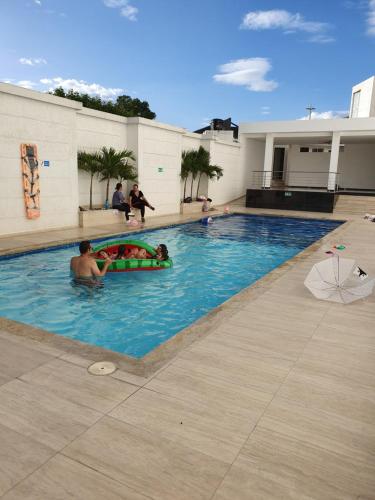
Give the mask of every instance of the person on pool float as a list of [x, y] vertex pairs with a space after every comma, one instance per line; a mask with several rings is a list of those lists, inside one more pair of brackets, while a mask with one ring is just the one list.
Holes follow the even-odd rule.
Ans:
[[154, 259], [161, 261], [168, 260], [169, 257], [167, 248], [165, 244], [160, 244], [156, 249], [156, 255], [154, 256], [148, 257], [146, 250], [142, 248], [132, 247], [126, 255], [126, 249], [125, 245], [120, 245], [118, 248], [118, 252], [115, 258], [116, 260], [127, 259], [145, 259], [149, 258]]
[[152, 210], [156, 209], [151, 205], [149, 203], [142, 192], [139, 188], [138, 184], [134, 184], [132, 189], [129, 194], [130, 206], [141, 210], [141, 221], [145, 223], [145, 208], [146, 206]]
[[97, 286], [100, 282], [96, 279], [105, 275], [109, 266], [113, 261], [107, 256], [102, 270], [99, 270], [96, 261], [92, 258], [91, 253], [92, 249], [90, 241], [86, 240], [81, 242], [79, 246], [80, 256], [71, 257], [70, 268], [74, 276], [74, 279], [77, 283], [89, 286]]
[[160, 244], [156, 249], [156, 256], [152, 258], [154, 258], [160, 261], [165, 261], [169, 259], [168, 250], [166, 245], [164, 244]]
[[133, 247], [129, 249], [128, 253], [126, 253], [126, 246], [124, 245], [119, 245], [117, 255], [115, 256], [115, 260], [136, 259], [146, 259], [147, 257], [147, 253], [145, 249], [140, 249], [136, 247]]

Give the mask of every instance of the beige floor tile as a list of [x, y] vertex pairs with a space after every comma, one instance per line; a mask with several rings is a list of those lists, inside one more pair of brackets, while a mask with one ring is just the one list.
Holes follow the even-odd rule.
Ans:
[[306, 407], [296, 402], [284, 399], [277, 395], [266, 410], [258, 426], [264, 429], [287, 436], [338, 455], [343, 456], [357, 464], [361, 462], [366, 466], [375, 467], [375, 421], [370, 425], [350, 418], [345, 414], [332, 414], [324, 411]]
[[43, 388], [18, 380], [15, 380], [0, 386], [0, 424], [31, 438], [56, 450], [60, 449], [98, 420], [102, 414], [83, 406], [68, 401], [51, 392], [47, 393]]
[[188, 373], [200, 376], [206, 376], [216, 380], [221, 383], [226, 382], [245, 388], [245, 387], [252, 388], [272, 394], [276, 392], [293, 364], [292, 360], [260, 354], [259, 352], [247, 351], [243, 349], [217, 343], [215, 345], [201, 342], [193, 346], [191, 350], [181, 352], [178, 359], [172, 365], [181, 368]]
[[41, 387], [46, 390], [74, 403], [80, 404], [101, 412], [106, 413], [123, 401], [131, 394], [137, 390], [137, 387], [107, 376], [94, 376], [88, 373], [87, 369], [75, 365], [67, 362], [60, 359], [56, 359], [22, 376], [21, 379], [27, 382]]
[[209, 499], [219, 484], [227, 469], [227, 465], [216, 459], [177, 444], [158, 436], [112, 418], [105, 417], [65, 449], [64, 454], [110, 477], [147, 496], [162, 500], [182, 500]]
[[76, 500], [145, 500], [149, 498], [142, 495], [129, 488], [125, 485], [113, 480], [94, 470], [68, 458], [61, 455], [57, 455], [33, 474], [18, 485], [2, 498], [5, 500], [65, 500], [69, 499]]
[[94, 363], [94, 361], [75, 354], [70, 353], [66, 353], [59, 356], [59, 359], [79, 366], [87, 369], [90, 365]]
[[267, 326], [296, 332], [300, 332], [303, 334], [312, 334], [318, 325], [318, 321], [305, 321], [301, 316], [286, 316], [278, 315], [278, 312], [271, 314], [263, 313], [261, 307], [260, 310], [252, 312], [242, 310], [232, 315], [230, 319], [231, 323], [246, 327], [251, 326]]
[[[300, 358], [300, 362], [311, 361], [336, 365], [346, 366], [349, 376], [352, 369], [368, 373], [368, 376], [375, 379], [375, 354], [373, 349], [369, 349], [366, 345], [361, 347], [360, 342], [354, 346], [350, 343], [341, 342], [341, 344], [313, 338], [308, 344]], [[343, 339], [348, 337], [343, 335]]]
[[117, 370], [112, 374], [110, 375], [111, 377], [140, 387], [143, 386], [150, 381], [150, 379], [132, 374], [128, 372], [121, 370]]
[[154, 433], [160, 436], [208, 455], [230, 464], [234, 459], [258, 420], [249, 414], [246, 419], [239, 420], [235, 411], [229, 412], [219, 411], [216, 407], [194, 401], [184, 401], [145, 389], [142, 389], [135, 394], [111, 412], [110, 415], [123, 421]]
[[0, 496], [39, 467], [51, 457], [55, 454], [54, 450], [14, 431], [0, 424]]
[[375, 420], [375, 393], [373, 387], [353, 381], [350, 376], [340, 378], [330, 373], [313, 371], [307, 370], [305, 366], [297, 364], [296, 368], [290, 373], [286, 381], [280, 389], [278, 395], [286, 399], [297, 402], [306, 407], [339, 415], [344, 415], [348, 418], [355, 420], [364, 424], [373, 424]]
[[[18, 335], [10, 331], [0, 330], [0, 346], [1, 344], [1, 339], [5, 338], [4, 339], [10, 342], [15, 343], [30, 349], [43, 353], [55, 358], [60, 356], [64, 353], [57, 348], [52, 346], [44, 340], [45, 341], [39, 341], [32, 339], [26, 335]], [[27, 329], [29, 325], [25, 325], [25, 329]]]
[[256, 428], [229, 472], [214, 498], [216, 500], [249, 500], [253, 499], [270, 500], [278, 499], [305, 500], [338, 500], [371, 499], [375, 490], [375, 468], [356, 463], [336, 454], [299, 440], [260, 428]]
[[16, 342], [10, 341], [4, 338], [0, 338], [0, 374], [10, 377], [17, 377], [29, 371], [42, 364], [54, 359], [51, 355], [46, 354]]
[[300, 355], [312, 334], [310, 333], [282, 330], [278, 328], [259, 325], [246, 327], [233, 324], [228, 320], [208, 337], [202, 341], [202, 345], [211, 345], [213, 349], [216, 344], [225, 346], [230, 349], [239, 349], [245, 352], [258, 353], [265, 356], [278, 357], [291, 360], [296, 360]]
[[[375, 336], [375, 314], [370, 314], [372, 315], [362, 313], [360, 308], [356, 311], [354, 308], [355, 302], [352, 308], [348, 309], [346, 306], [338, 305], [335, 307], [331, 307], [329, 311], [324, 318], [323, 323], [324, 325], [339, 329], [341, 331], [365, 333], [371, 334]], [[375, 307], [374, 303], [374, 310], [371, 312], [374, 313]]]
[[198, 407], [205, 408], [206, 414], [221, 414], [222, 423], [232, 422], [233, 428], [236, 432], [243, 434], [247, 433], [253, 422], [258, 420], [273, 395], [250, 387], [238, 385], [228, 377], [219, 378], [202, 373], [194, 372], [185, 365], [175, 363], [162, 372], [145, 386], [154, 391]]
[[[356, 348], [364, 348], [368, 350], [375, 350], [375, 331], [373, 332], [369, 329], [364, 329], [362, 330], [358, 329], [351, 331], [348, 329], [339, 328], [328, 326], [323, 323], [318, 327], [313, 336], [314, 341], [318, 341], [325, 342], [329, 344], [340, 345]], [[375, 324], [375, 318], [374, 320], [374, 326]]]

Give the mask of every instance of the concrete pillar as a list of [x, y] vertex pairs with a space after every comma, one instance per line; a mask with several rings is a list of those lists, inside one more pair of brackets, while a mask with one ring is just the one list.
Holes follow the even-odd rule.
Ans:
[[263, 174], [263, 178], [262, 187], [268, 189], [271, 187], [272, 175], [273, 168], [274, 150], [274, 138], [272, 134], [266, 134], [265, 151], [264, 161]]
[[330, 161], [328, 178], [327, 189], [330, 191], [334, 191], [336, 187], [336, 182], [338, 166], [339, 155], [340, 149], [340, 144], [341, 134], [338, 132], [333, 132], [331, 146]]

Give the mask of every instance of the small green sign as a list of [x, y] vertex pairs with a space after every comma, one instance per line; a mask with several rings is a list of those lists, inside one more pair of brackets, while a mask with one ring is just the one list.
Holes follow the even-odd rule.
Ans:
[[163, 172], [164, 168], [163, 170], [163, 167], [158, 167], [158, 171], [159, 173]]

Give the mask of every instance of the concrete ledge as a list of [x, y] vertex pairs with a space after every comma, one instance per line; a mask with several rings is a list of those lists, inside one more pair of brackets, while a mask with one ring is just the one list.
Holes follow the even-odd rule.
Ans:
[[[125, 216], [124, 212], [119, 211], [115, 209], [110, 209], [106, 210], [103, 209], [99, 210], [95, 210], [79, 211], [79, 227], [89, 227], [107, 225], [116, 224], [120, 224], [125, 222]], [[141, 217], [140, 210], [133, 208], [130, 216], [130, 220], [132, 217], [136, 220], [140, 221]]]
[[199, 201], [201, 202], [183, 203], [181, 203], [180, 213], [183, 214], [189, 214], [202, 212], [202, 206], [203, 202]]
[[110, 209], [108, 210], [97, 210], [79, 211], [79, 227], [90, 227], [103, 225], [114, 224], [118, 224], [125, 221], [125, 217], [124, 213], [117, 210]]

